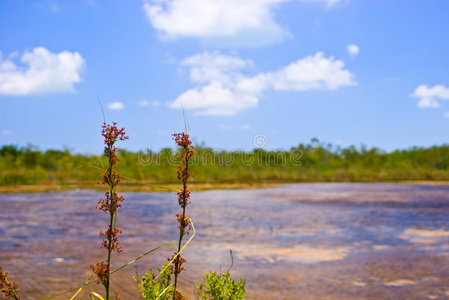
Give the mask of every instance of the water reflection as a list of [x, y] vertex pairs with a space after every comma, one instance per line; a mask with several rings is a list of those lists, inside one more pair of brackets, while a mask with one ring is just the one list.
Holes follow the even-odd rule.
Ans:
[[[193, 284], [199, 282], [203, 272], [210, 270], [225, 270], [230, 264], [229, 249], [234, 253], [233, 275], [246, 277], [249, 299], [361, 299], [424, 299], [449, 297], [449, 218], [449, 186], [439, 185], [377, 184], [293, 184], [271, 189], [255, 190], [210, 191], [193, 193], [189, 214], [195, 222], [197, 235], [185, 254], [188, 259], [187, 272], [181, 275], [181, 289], [193, 300]], [[88, 266], [102, 258], [103, 252], [99, 247], [98, 231], [106, 227], [106, 217], [93, 208], [101, 194], [89, 191], [74, 191], [65, 193], [9, 194], [0, 195], [0, 263], [20, 285], [25, 299], [36, 299], [80, 284], [90, 275]], [[126, 262], [163, 242], [176, 240], [178, 232], [174, 215], [178, 210], [176, 196], [171, 193], [128, 193], [117, 226], [123, 229], [122, 243], [126, 252], [113, 258], [115, 266]], [[137, 287], [131, 278], [136, 272], [141, 275], [150, 267], [155, 268], [166, 261], [174, 249], [164, 248], [113, 276], [113, 283], [125, 299], [137, 299]]]

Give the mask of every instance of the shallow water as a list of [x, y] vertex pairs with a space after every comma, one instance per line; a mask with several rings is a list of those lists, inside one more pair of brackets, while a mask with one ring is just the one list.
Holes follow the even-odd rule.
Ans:
[[[196, 236], [183, 255], [188, 259], [187, 271], [179, 276], [181, 289], [189, 299], [194, 299], [194, 286], [207, 270], [226, 270], [230, 264], [229, 248], [234, 252], [234, 266], [231, 272], [234, 277], [244, 276], [247, 282], [247, 299], [449, 299], [449, 186], [441, 185], [317, 183], [285, 185], [278, 188], [254, 190], [218, 190], [192, 193], [192, 203], [188, 210], [197, 230]], [[10, 279], [19, 283], [23, 299], [37, 299], [81, 284], [90, 275], [88, 266], [100, 260], [106, 251], [99, 249], [98, 231], [106, 228], [107, 216], [94, 208], [101, 194], [90, 191], [73, 191], [60, 193], [22, 194], [0, 194], [0, 263], [10, 274]], [[126, 193], [124, 207], [120, 209], [117, 227], [123, 229], [121, 240], [126, 252], [113, 256], [113, 265], [118, 266], [163, 242], [176, 240], [178, 232], [174, 215], [179, 211], [174, 193]], [[171, 247], [165, 247], [113, 275], [113, 287], [121, 293], [123, 299], [138, 299], [137, 288], [131, 277], [137, 273], [141, 276], [149, 269], [162, 264], [173, 251]], [[99, 285], [85, 289], [103, 292]], [[72, 294], [68, 293], [54, 299], [69, 299]], [[84, 291], [79, 299], [87, 299]]]

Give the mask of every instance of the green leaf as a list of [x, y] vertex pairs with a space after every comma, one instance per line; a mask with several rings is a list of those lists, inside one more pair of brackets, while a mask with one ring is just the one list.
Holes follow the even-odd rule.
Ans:
[[92, 295], [96, 297], [101, 300], [105, 300], [104, 299], [102, 296], [95, 292], [91, 292], [90, 295], [91, 299], [95, 299], [92, 297]]

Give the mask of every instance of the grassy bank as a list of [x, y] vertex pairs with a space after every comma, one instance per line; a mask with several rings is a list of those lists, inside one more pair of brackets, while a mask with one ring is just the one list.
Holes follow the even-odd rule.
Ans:
[[[196, 146], [198, 154], [192, 166], [196, 174], [193, 180], [193, 189], [198, 190], [214, 188], [241, 188], [270, 186], [282, 183], [305, 182], [414, 182], [430, 181], [441, 182], [449, 181], [449, 145], [420, 148], [416, 147], [387, 153], [377, 148], [356, 147], [340, 148], [314, 140], [309, 144], [301, 144], [287, 151], [266, 151], [262, 149], [256, 149], [250, 152], [234, 151], [215, 151], [211, 148]], [[9, 145], [0, 148], [0, 192], [52, 191], [81, 188], [98, 188], [92, 183], [101, 177], [102, 164], [106, 163], [105, 159], [92, 155], [73, 154], [68, 150], [53, 150], [41, 151], [32, 146], [20, 147]], [[134, 191], [160, 191], [155, 185], [169, 186], [176, 183], [176, 152], [171, 149], [163, 149], [158, 152], [143, 151], [137, 152], [118, 150], [121, 159], [120, 170], [123, 177], [123, 190]]]

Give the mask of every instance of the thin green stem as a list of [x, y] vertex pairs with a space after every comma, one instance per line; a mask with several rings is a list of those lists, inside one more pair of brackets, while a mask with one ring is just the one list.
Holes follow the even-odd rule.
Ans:
[[[180, 227], [180, 233], [179, 237], [177, 254], [178, 256], [181, 248], [182, 240], [182, 239], [184, 235], [184, 229], [185, 229], [183, 225], [185, 224], [185, 210], [187, 204], [186, 202], [187, 184], [187, 178], [183, 178], [183, 193], [184, 199], [183, 208], [182, 223]], [[175, 264], [175, 275], [173, 297], [172, 299], [175, 300], [177, 284], [179, 264]], [[185, 162], [186, 168], [186, 172], [188, 172], [189, 168], [189, 161], [187, 157]], [[178, 262], [180, 261], [178, 257]]]
[[[184, 229], [182, 226], [180, 229], [179, 241], [178, 242], [177, 255], [179, 256], [180, 251], [181, 247], [182, 239], [184, 235]], [[175, 299], [176, 289], [177, 285], [178, 273], [177, 267], [178, 269], [178, 264], [175, 264], [175, 278], [174, 285], [173, 300]], [[183, 207], [183, 219], [181, 220], [184, 220], [185, 216], [185, 207]], [[179, 259], [178, 260], [179, 262]]]
[[[107, 170], [108, 176], [112, 182], [109, 182], [109, 184], [110, 202], [106, 204], [108, 204], [110, 219], [109, 226], [107, 234], [108, 243], [107, 252], [108, 250], [107, 263], [107, 271], [105, 287], [106, 296], [106, 300], [109, 300], [110, 275], [111, 256], [112, 238], [112, 228], [114, 220], [114, 213], [112, 210], [112, 206], [114, 201], [113, 186], [113, 182], [114, 180], [112, 176], [112, 171], [113, 167], [112, 156], [110, 156], [109, 159], [109, 166]], [[111, 149], [109, 149], [109, 153], [111, 153]]]
[[[110, 210], [109, 212], [110, 216], [109, 230], [108, 241], [108, 248], [107, 269], [106, 286], [105, 284], [106, 294], [106, 300], [109, 300], [109, 296], [110, 278], [110, 272], [111, 258], [112, 234], [114, 218], [114, 212]], [[110, 190], [111, 203], [109, 203], [109, 207], [113, 207], [112, 206], [114, 199], [113, 189], [111, 185]]]

